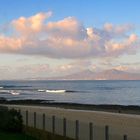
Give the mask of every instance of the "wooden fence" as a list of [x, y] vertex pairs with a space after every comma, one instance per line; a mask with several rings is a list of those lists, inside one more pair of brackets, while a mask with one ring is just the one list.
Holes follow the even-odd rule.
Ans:
[[91, 111], [85, 111], [61, 109], [55, 108], [45, 107], [41, 107], [19, 106], [10, 106], [10, 108], [14, 108], [20, 110], [21, 114], [23, 117], [23, 121], [25, 126], [28, 126], [33, 128], [43, 130], [51, 133], [78, 140], [140, 140], [140, 116], [138, 115], [130, 115], [110, 113]]

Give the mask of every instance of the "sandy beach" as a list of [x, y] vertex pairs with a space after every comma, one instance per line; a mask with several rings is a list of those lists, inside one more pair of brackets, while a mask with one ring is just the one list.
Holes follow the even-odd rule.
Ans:
[[[94, 126], [94, 138], [98, 139], [99, 140], [104, 140], [105, 134], [105, 127], [108, 126], [109, 128], [109, 136], [111, 140], [122, 140], [123, 136], [127, 135], [129, 139], [135, 140], [139, 140], [140, 136], [139, 130], [140, 126], [140, 116], [138, 115], [130, 114], [116, 113], [101, 111], [80, 110], [71, 109], [67, 109], [55, 107], [38, 106], [28, 105], [7, 105], [9, 104], [5, 105], [11, 108], [20, 109], [23, 116], [25, 123], [25, 113], [28, 109], [29, 115], [29, 126], [34, 126], [33, 121], [34, 112], [36, 112], [37, 117], [36, 124], [37, 127], [41, 128], [40, 123], [41, 121], [42, 123], [41, 117], [44, 112], [48, 118], [45, 119], [51, 122], [51, 117], [53, 116], [57, 117], [55, 119], [56, 125], [55, 123], [56, 130], [56, 134], [62, 135], [64, 133], [60, 130], [63, 129], [62, 121], [64, 117], [65, 118], [67, 119], [67, 128], [68, 132], [67, 133], [68, 137], [73, 138], [75, 137], [75, 130], [74, 125], [75, 127], [75, 121], [78, 120], [79, 122], [79, 134], [80, 140], [85, 140], [89, 139], [89, 123], [92, 122]], [[51, 131], [51, 123], [49, 123], [50, 126], [46, 126], [47, 131]]]
[[[122, 140], [125, 135], [130, 139], [133, 140], [139, 140], [140, 136], [139, 132], [140, 124], [140, 107], [138, 106], [132, 106], [110, 105], [92, 105], [84, 104], [64, 103], [60, 103], [48, 100], [14, 100], [8, 101], [3, 99], [3, 100], [0, 101], [1, 106], [6, 106], [9, 108], [13, 108], [19, 110], [19, 108], [23, 117], [24, 124], [26, 124], [27, 119], [26, 117], [26, 113], [28, 110], [28, 122], [29, 127], [34, 127], [34, 114], [36, 111], [36, 127], [41, 130], [42, 128], [42, 115], [45, 114], [46, 116], [46, 121], [47, 121], [45, 125], [46, 129], [46, 131], [52, 133], [52, 116], [55, 116], [55, 134], [59, 135], [63, 135], [63, 119], [66, 118], [67, 122], [67, 137], [70, 138], [75, 139], [76, 128], [75, 127], [75, 122], [77, 119], [79, 123], [78, 130], [78, 136], [80, 140], [90, 140], [91, 135], [94, 139], [100, 140], [104, 140], [106, 131], [106, 126], [107, 128], [108, 136], [110, 140]], [[92, 130], [89, 125], [91, 122], [92, 124]], [[92, 135], [90, 134], [91, 130], [94, 131]]]

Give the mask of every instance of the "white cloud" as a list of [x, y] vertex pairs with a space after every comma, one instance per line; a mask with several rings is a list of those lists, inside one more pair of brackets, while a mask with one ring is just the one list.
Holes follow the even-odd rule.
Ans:
[[140, 43], [139, 38], [136, 34], [132, 33], [133, 25], [119, 25], [117, 26], [110, 23], [106, 23], [103, 28], [99, 29], [100, 28], [90, 27], [86, 28], [83, 24], [73, 17], [68, 17], [56, 22], [51, 22], [48, 18], [52, 15], [52, 11], [47, 13], [38, 13], [30, 17], [21, 17], [12, 21], [11, 23], [11, 27], [15, 34], [7, 35], [1, 32], [0, 37], [0, 53], [9, 53], [33, 55], [42, 55], [47, 57], [56, 58], [77, 58], [100, 57], [98, 58], [105, 57], [114, 57], [119, 56], [125, 54], [135, 54], [138, 48]]

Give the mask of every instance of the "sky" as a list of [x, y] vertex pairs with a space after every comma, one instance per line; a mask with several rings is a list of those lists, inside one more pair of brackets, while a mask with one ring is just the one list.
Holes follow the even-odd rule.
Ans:
[[139, 73], [140, 69], [140, 15], [139, 17], [140, 10], [139, 6], [140, 2], [139, 0], [116, 0], [118, 1], [110, 0], [68, 0], [70, 1], [62, 0], [14, 0], [0, 0], [0, 80], [17, 79], [22, 79], [39, 78], [66, 75], [86, 70], [90, 70], [96, 72], [110, 69], [114, 69], [131, 72]]

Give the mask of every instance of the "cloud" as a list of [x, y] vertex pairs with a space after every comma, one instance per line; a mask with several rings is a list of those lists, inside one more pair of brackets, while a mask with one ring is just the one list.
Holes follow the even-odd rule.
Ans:
[[2, 35], [0, 37], [0, 52], [12, 52], [10, 53], [15, 52], [19, 50], [20, 50], [20, 49], [22, 46], [22, 39], [21, 38], [7, 37], [6, 37]]
[[64, 19], [56, 22], [49, 22], [46, 26], [46, 30], [50, 36], [51, 35], [53, 38], [54, 36], [59, 38], [61, 37], [62, 38], [68, 38], [80, 40], [80, 39], [84, 39], [86, 35], [86, 30], [82, 24], [82, 23], [79, 22], [76, 18], [72, 17], [68, 17]]
[[134, 73], [139, 73], [140, 69], [140, 66], [138, 65], [131, 64], [129, 65], [118, 65], [111, 68], [114, 69], [127, 72]]
[[30, 17], [21, 17], [10, 22], [12, 33], [7, 35], [7, 34], [3, 32], [0, 33], [0, 53], [10, 53], [30, 55], [40, 55], [52, 58], [66, 58], [70, 59], [75, 58], [85, 58], [92, 57], [90, 58], [112, 57], [116, 57], [125, 54], [135, 54], [137, 49], [139, 48], [140, 41], [138, 36], [132, 32], [134, 27], [128, 24], [124, 25], [114, 25], [110, 23], [106, 23], [103, 28], [89, 27], [85, 27], [79, 20], [74, 17], [68, 17], [58, 21], [49, 21], [49, 17], [52, 16], [52, 12], [45, 13], [38, 13]]
[[112, 40], [111, 40], [107, 42], [106, 42], [105, 46], [107, 54], [107, 55], [109, 54], [111, 56], [118, 56], [125, 53], [126, 54], [132, 54], [134, 53], [135, 55], [135, 52], [139, 46], [139, 42], [140, 43], [138, 39], [138, 36], [134, 34], [129, 35], [131, 36], [127, 36], [129, 37], [123, 40], [124, 41], [119, 42]]
[[116, 35], [124, 35], [128, 32], [129, 32], [134, 29], [134, 25], [129, 24], [119, 25], [114, 25], [110, 23], [105, 23], [104, 26], [104, 30], [108, 32], [112, 33]]
[[44, 77], [44, 78], [48, 76], [51, 72], [52, 71], [50, 65], [48, 64], [29, 64], [31, 65], [26, 64], [28, 65], [16, 66], [12, 66], [14, 67], [9, 66], [9, 71], [5, 71], [5, 73], [8, 73], [8, 75], [6, 74], [2, 77], [6, 77], [8, 80], [8, 78], [10, 79], [14, 77], [17, 79], [35, 78]]
[[19, 71], [20, 71], [27, 74], [38, 75], [41, 73], [41, 74], [45, 74], [46, 76], [46, 73], [52, 71], [50, 69], [50, 65], [48, 64], [33, 64], [31, 65], [24, 65], [17, 68], [18, 70]]
[[116, 66], [114, 69], [122, 71], [128, 71], [130, 69], [126, 66], [118, 65], [120, 66]]
[[80, 72], [89, 68], [93, 65], [92, 64], [90, 61], [86, 60], [77, 60], [79, 61], [74, 61], [67, 63], [65, 63], [53, 66], [53, 65], [47, 63], [41, 64], [22, 64], [17, 66], [17, 65], [10, 66], [6, 66], [2, 65], [0, 67], [0, 73], [1, 79], [12, 79], [10, 78], [20, 79], [41, 78], [52, 77], [56, 76], [60, 75], [58, 76], [68, 75], [74, 73]]
[[49, 13], [39, 13], [35, 15], [28, 18], [22, 17], [18, 18], [20, 19], [14, 20], [13, 20], [11, 24], [13, 25], [16, 31], [19, 31], [17, 32], [23, 35], [29, 35], [34, 33], [38, 33], [42, 31], [43, 28], [42, 28], [46, 19], [50, 17], [52, 14], [52, 12], [47, 12]]
[[59, 65], [52, 70], [54, 70], [54, 74], [55, 73], [61, 74], [60, 73], [63, 75], [68, 75], [68, 74], [80, 72], [91, 68], [92, 66], [92, 65], [91, 61], [87, 60], [78, 60], [73, 62], [60, 65]]

